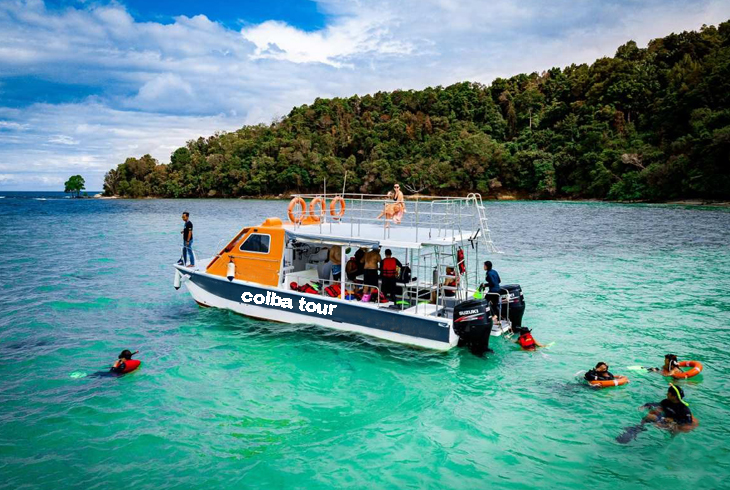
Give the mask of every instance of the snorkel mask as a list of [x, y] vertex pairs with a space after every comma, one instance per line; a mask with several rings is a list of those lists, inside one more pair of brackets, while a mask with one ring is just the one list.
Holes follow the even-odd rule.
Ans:
[[673, 384], [671, 382], [669, 385], [674, 391], [677, 397], [681, 403], [688, 407], [689, 405], [688, 403], [683, 400], [683, 397], [681, 392], [679, 388]]

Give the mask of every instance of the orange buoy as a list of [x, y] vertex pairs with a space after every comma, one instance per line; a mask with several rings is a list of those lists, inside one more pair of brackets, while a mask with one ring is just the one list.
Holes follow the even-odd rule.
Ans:
[[691, 367], [691, 369], [680, 374], [672, 374], [672, 377], [676, 379], [685, 379], [693, 377], [697, 375], [702, 372], [703, 366], [701, 362], [697, 361], [682, 361], [677, 364], [681, 367]]
[[[346, 205], [344, 198], [340, 196], [336, 196], [331, 202], [329, 207], [330, 209], [330, 214], [334, 220], [340, 220], [345, 213]], [[339, 205], [339, 212], [337, 208], [338, 203]]]
[[618, 375], [612, 380], [597, 380], [589, 381], [590, 385], [598, 387], [610, 387], [621, 386], [626, 384], [630, 381], [626, 376]]
[[[293, 197], [288, 206], [288, 216], [291, 222], [296, 223], [301, 223], [304, 219], [306, 215], [307, 206], [305, 201], [300, 197]], [[298, 205], [301, 209], [301, 212], [299, 214], [295, 214], [295, 210]]]
[[[318, 223], [324, 217], [325, 213], [325, 203], [323, 197], [316, 197], [309, 203], [309, 216], [313, 222]], [[319, 206], [319, 212], [314, 211]]]

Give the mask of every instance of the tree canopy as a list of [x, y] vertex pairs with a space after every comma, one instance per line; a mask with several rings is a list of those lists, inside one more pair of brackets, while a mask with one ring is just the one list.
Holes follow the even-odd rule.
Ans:
[[69, 178], [65, 183], [65, 187], [64, 192], [69, 193], [78, 198], [80, 195], [81, 191], [85, 189], [85, 181], [81, 175], [74, 175]]
[[128, 159], [105, 175], [104, 193], [132, 197], [233, 197], [321, 191], [324, 177], [329, 189], [341, 189], [347, 171], [347, 192], [381, 193], [396, 181], [429, 193], [445, 195], [476, 191], [488, 196], [505, 191], [532, 198], [591, 198], [625, 200], [692, 198], [723, 199], [730, 198], [730, 21], [653, 40], [643, 49], [631, 41], [618, 48], [614, 57], [604, 57], [594, 62], [494, 80], [490, 85], [466, 82], [417, 90], [400, 90], [346, 98], [321, 99], [293, 109], [286, 117], [269, 125], [246, 126], [236, 131], [193, 140], [172, 153], [169, 164], [160, 164], [149, 155]]

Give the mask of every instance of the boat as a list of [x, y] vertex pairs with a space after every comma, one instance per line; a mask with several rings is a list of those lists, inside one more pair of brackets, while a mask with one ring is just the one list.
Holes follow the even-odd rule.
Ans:
[[[399, 218], [382, 212], [395, 203], [389, 195], [337, 194], [293, 195], [286, 217], [271, 217], [257, 225], [245, 226], [215, 255], [193, 267], [175, 264], [174, 284], [177, 290], [184, 284], [199, 306], [227, 309], [254, 318], [285, 323], [309, 324], [366, 335], [389, 341], [430, 349], [445, 350], [464, 344], [480, 355], [489, 349], [489, 337], [501, 335], [520, 325], [524, 308], [524, 299], [520, 285], [505, 285], [499, 296], [502, 306], [489, 310], [489, 295], [481, 292], [479, 287], [484, 278], [483, 261], [488, 254], [499, 253], [492, 240], [481, 195], [472, 193], [464, 197], [412, 196], [403, 202], [405, 210]], [[352, 258], [379, 249], [381, 254], [389, 248], [402, 265], [397, 269], [395, 290], [383, 291], [382, 281], [372, 288], [369, 302], [364, 300], [362, 263]]]

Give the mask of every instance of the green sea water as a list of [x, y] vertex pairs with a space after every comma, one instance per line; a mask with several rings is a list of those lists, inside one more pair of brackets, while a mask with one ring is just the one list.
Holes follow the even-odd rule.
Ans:
[[[494, 239], [505, 254], [490, 256], [505, 283], [521, 283], [527, 304], [524, 322], [540, 342], [555, 344], [543, 351], [523, 352], [503, 339], [492, 339], [493, 353], [480, 360], [461, 348], [440, 354], [308, 326], [267, 323], [218, 310], [198, 308], [184, 289], [174, 291], [171, 265], [180, 256], [180, 211], [190, 210], [199, 255], [209, 255], [241, 227], [285, 212], [286, 202], [202, 200], [67, 200], [59, 195], [5, 194], [0, 210], [0, 489], [75, 488], [213, 489], [244, 488], [607, 488], [616, 489], [665, 488], [702, 489], [729, 488], [730, 470], [730, 353], [730, 212], [726, 209], [656, 205], [542, 202], [489, 203], [487, 207]], [[659, 365], [667, 352], [703, 362], [706, 371], [694, 379], [679, 382], [700, 425], [695, 431], [675, 436], [652, 427], [628, 445], [617, 444], [614, 437], [641, 419], [640, 404], [662, 400], [669, 380], [657, 375], [623, 369], [633, 365]], [[607, 361], [612, 372], [631, 376], [625, 387], [596, 391], [580, 383], [580, 374], [598, 361]], [[89, 375], [106, 368], [123, 348], [140, 349], [141, 370], [117, 379]]]

